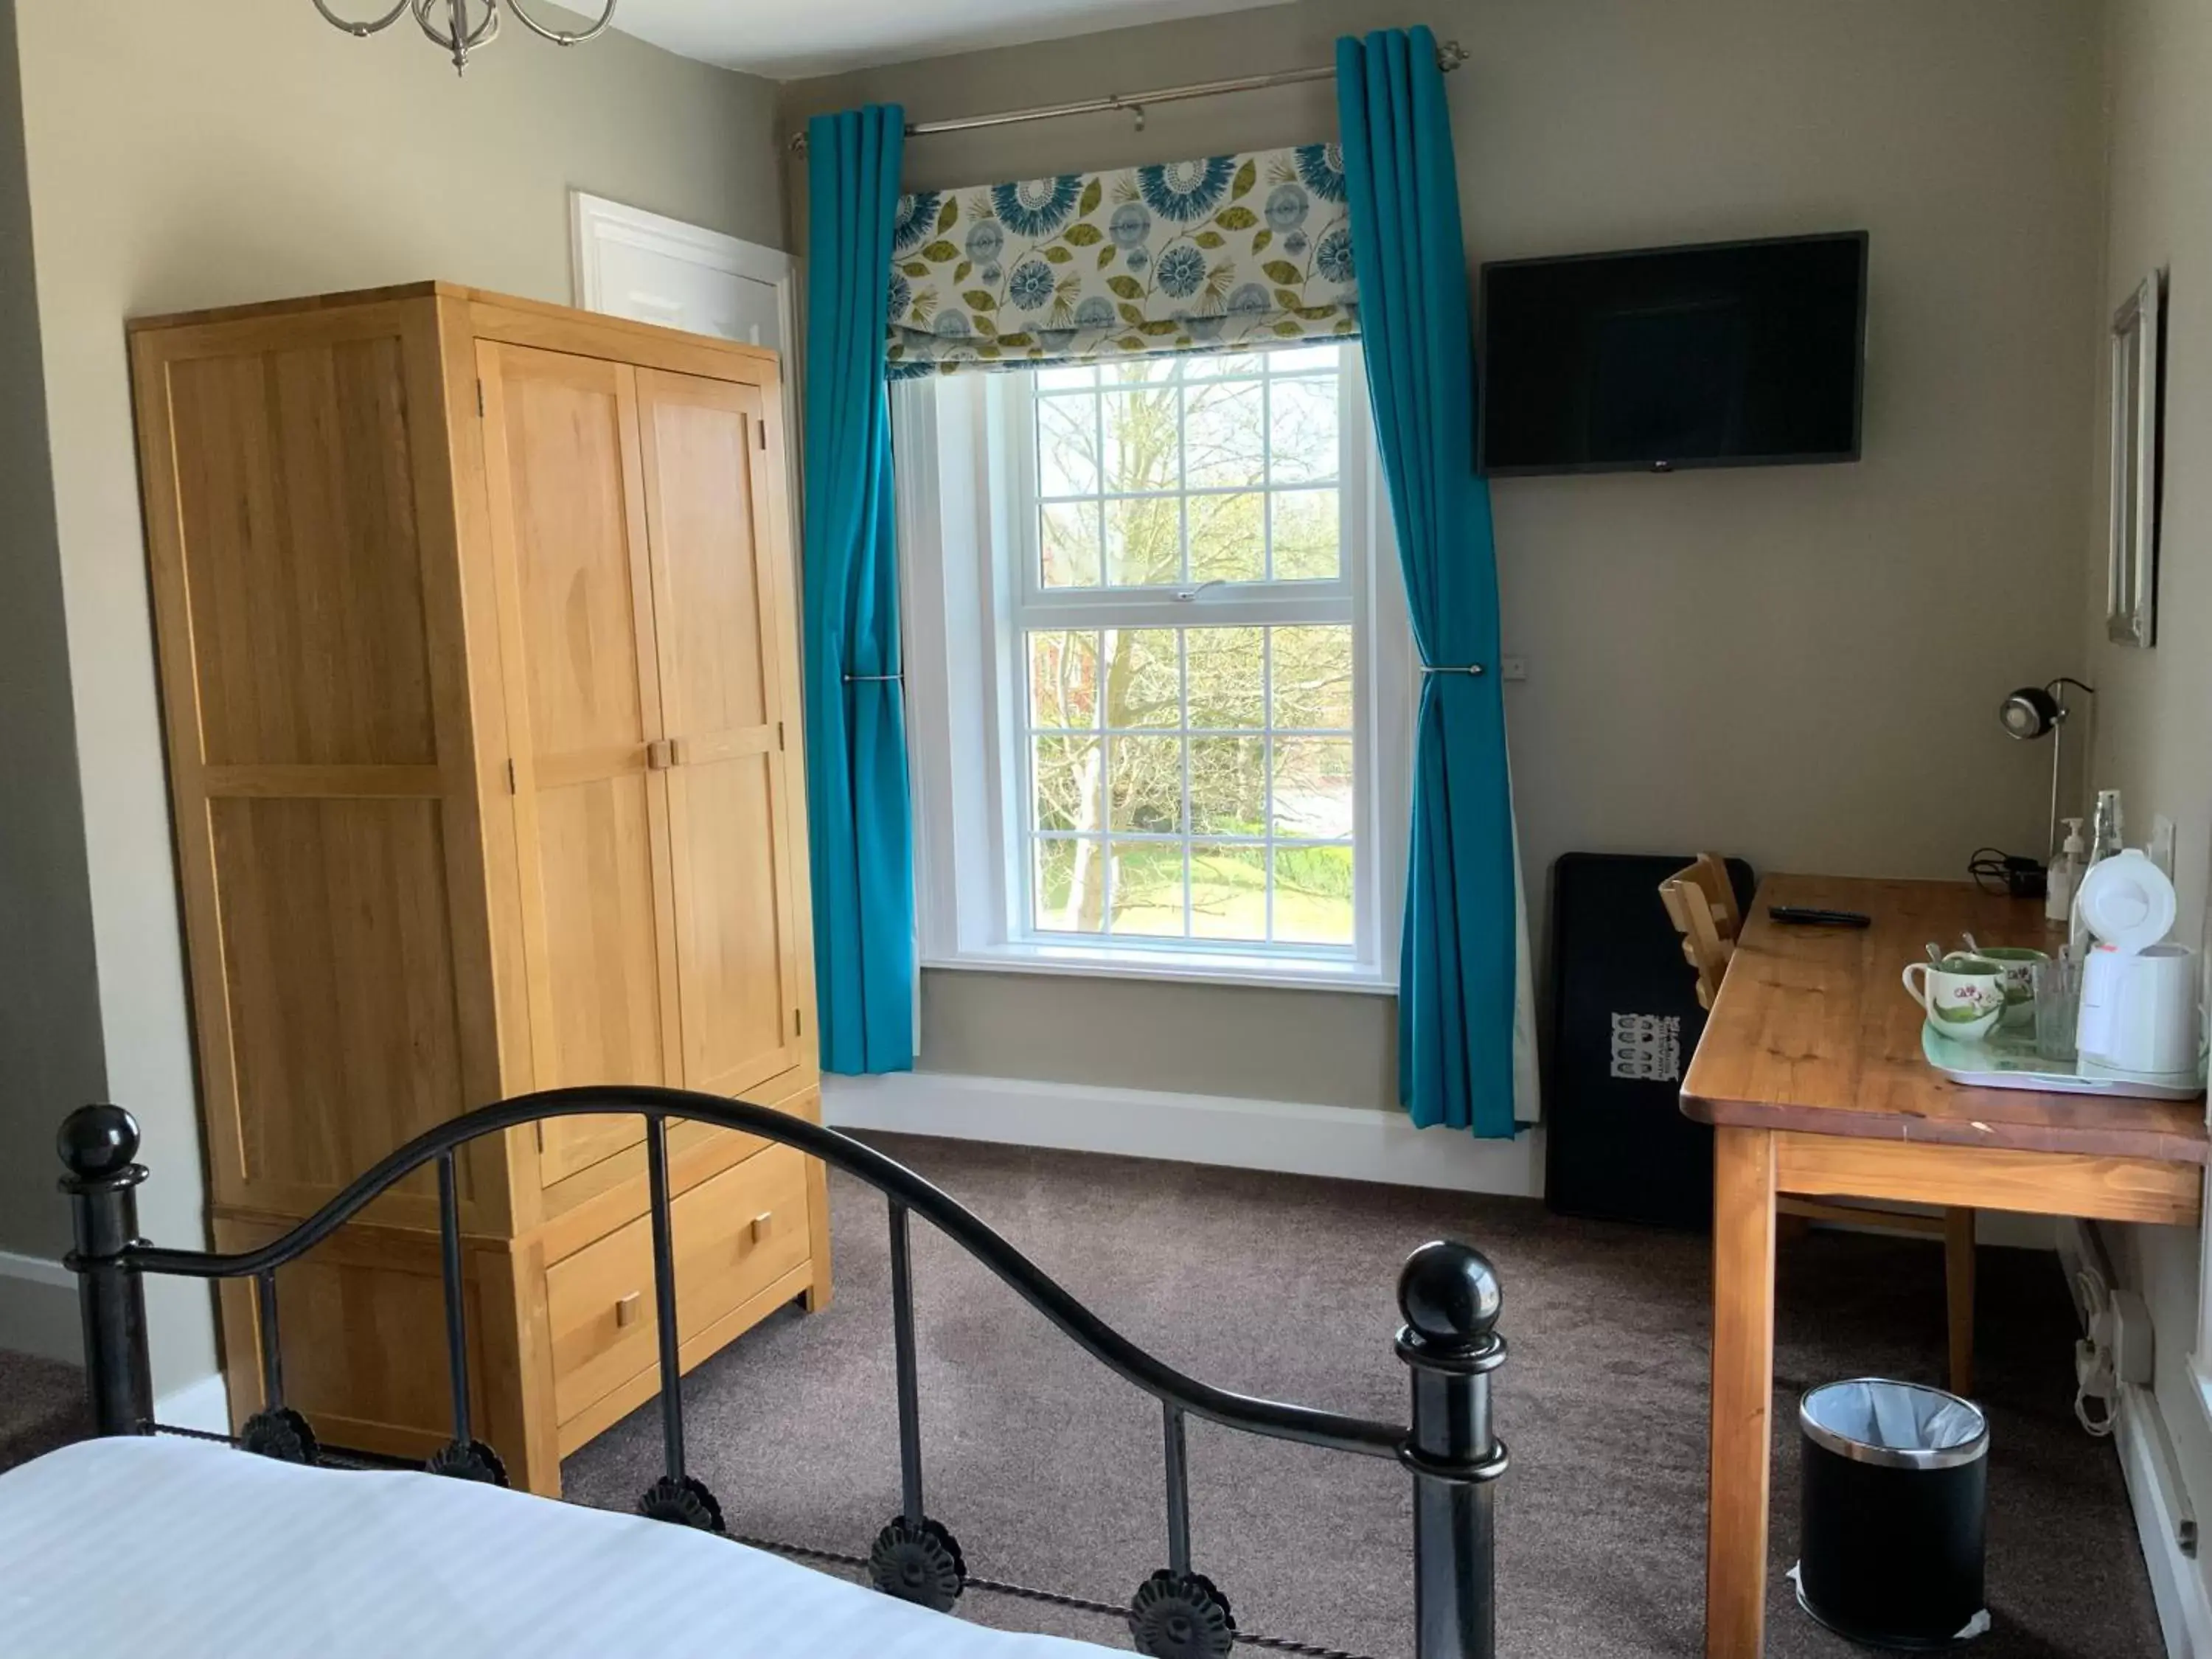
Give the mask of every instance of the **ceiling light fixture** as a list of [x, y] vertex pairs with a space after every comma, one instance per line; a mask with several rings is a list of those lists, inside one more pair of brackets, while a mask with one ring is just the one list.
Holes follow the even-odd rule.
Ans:
[[425, 36], [449, 52], [458, 73], [465, 73], [471, 52], [489, 45], [498, 37], [503, 9], [511, 13], [529, 31], [561, 46], [569, 46], [595, 39], [609, 27], [617, 0], [606, 0], [597, 21], [580, 31], [570, 32], [549, 27], [532, 17], [522, 0], [398, 0], [386, 15], [370, 21], [356, 21], [338, 15], [325, 0], [311, 0], [316, 9], [330, 24], [360, 40], [386, 30], [403, 16], [411, 15]]

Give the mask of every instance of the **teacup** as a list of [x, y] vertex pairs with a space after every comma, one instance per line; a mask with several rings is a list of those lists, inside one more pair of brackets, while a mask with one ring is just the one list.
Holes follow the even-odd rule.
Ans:
[[2028, 1025], [2033, 1022], [2034, 984], [2033, 963], [2049, 960], [2046, 952], [2030, 947], [2001, 946], [1980, 946], [1967, 953], [1997, 964], [2002, 969], [2004, 1001], [2002, 1024], [2008, 1027]]
[[[1929, 1024], [1943, 1036], [1960, 1041], [1978, 1041], [1994, 1029], [2006, 1011], [2005, 968], [1984, 957], [1954, 951], [1937, 964], [1922, 961], [1911, 963], [1903, 970], [1903, 985], [1926, 1012]], [[1923, 975], [1923, 982], [1916, 986], [1915, 975]]]

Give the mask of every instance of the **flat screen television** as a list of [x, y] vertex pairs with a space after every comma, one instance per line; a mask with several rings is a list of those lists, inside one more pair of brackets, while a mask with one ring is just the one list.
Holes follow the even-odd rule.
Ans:
[[1477, 467], [1492, 476], [1845, 461], [1859, 459], [1868, 237], [1863, 231], [1487, 264], [1480, 270]]

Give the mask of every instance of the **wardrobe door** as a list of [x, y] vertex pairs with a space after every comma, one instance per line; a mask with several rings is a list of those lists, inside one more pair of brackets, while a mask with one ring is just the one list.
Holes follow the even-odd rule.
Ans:
[[[534, 1087], [601, 1083], [674, 1084], [679, 1077], [667, 824], [661, 718], [633, 370], [624, 364], [483, 342], [477, 361], [483, 391], [486, 465], [512, 763]], [[641, 1120], [628, 1115], [550, 1120], [540, 1127], [540, 1178], [549, 1185], [641, 1138]]]
[[781, 488], [781, 467], [764, 449], [765, 392], [757, 386], [641, 368], [637, 396], [655, 596], [662, 709], [674, 765], [666, 776], [684, 1086], [736, 1095], [800, 1063], [803, 1020], [793, 844], [799, 817], [793, 807], [795, 712], [783, 706], [786, 610], [779, 589], [784, 553], [762, 493]]

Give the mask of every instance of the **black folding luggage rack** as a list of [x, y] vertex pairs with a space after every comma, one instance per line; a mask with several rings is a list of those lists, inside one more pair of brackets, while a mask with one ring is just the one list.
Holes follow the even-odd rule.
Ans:
[[[1551, 936], [1552, 1015], [1546, 1079], [1547, 1200], [1552, 1210], [1579, 1217], [1701, 1230], [1710, 1226], [1712, 1199], [1711, 1129], [1685, 1118], [1679, 1109], [1680, 1083], [1705, 1022], [1695, 994], [1696, 977], [1657, 891], [1658, 884], [1695, 857], [1569, 853], [1554, 864]], [[1749, 865], [1731, 858], [1727, 866], [1741, 905], [1748, 910], [1756, 884]]]

